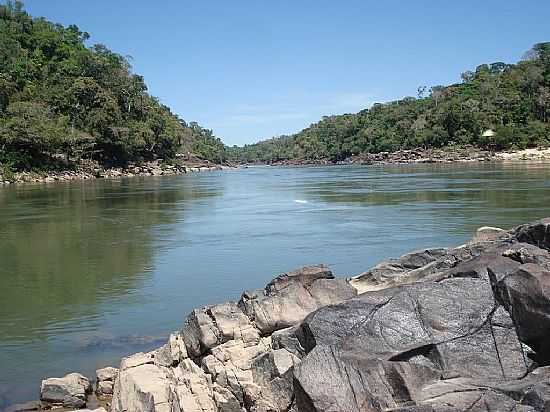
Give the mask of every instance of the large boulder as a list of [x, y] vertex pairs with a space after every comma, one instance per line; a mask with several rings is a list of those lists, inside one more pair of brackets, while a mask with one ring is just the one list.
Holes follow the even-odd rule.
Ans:
[[543, 249], [550, 250], [550, 218], [546, 218], [535, 222], [519, 226], [519, 227], [512, 231], [512, 236], [520, 242], [529, 243]]
[[524, 349], [518, 340], [511, 317], [494, 299], [490, 284], [483, 279], [457, 278], [434, 283], [419, 283], [376, 292], [370, 292], [339, 304], [325, 307], [309, 315], [301, 325], [303, 340], [302, 344], [308, 354], [295, 369], [298, 410], [328, 411], [382, 410], [424, 403], [423, 393], [424, 389], [442, 379], [458, 377], [466, 378], [507, 380], [520, 378], [528, 373], [531, 363], [524, 355]]
[[61, 378], [49, 378], [42, 381], [40, 394], [41, 400], [54, 404], [59, 404], [68, 407], [80, 408], [85, 406], [87, 394], [92, 391], [92, 387], [88, 378], [78, 373], [71, 373]]
[[501, 277], [500, 281], [496, 280], [498, 274], [494, 273], [497, 297], [511, 314], [520, 338], [536, 351], [538, 355], [538, 360], [546, 364], [550, 361], [550, 318], [550, 272], [535, 263], [529, 263], [519, 266], [515, 272]]
[[293, 326], [300, 322], [311, 312], [325, 305], [348, 299], [356, 295], [356, 291], [343, 279], [335, 279], [330, 270], [323, 265], [304, 267], [295, 271], [280, 275], [271, 282], [263, 290], [246, 292], [242, 295], [239, 305], [259, 330], [263, 334], [269, 334], [277, 330]]

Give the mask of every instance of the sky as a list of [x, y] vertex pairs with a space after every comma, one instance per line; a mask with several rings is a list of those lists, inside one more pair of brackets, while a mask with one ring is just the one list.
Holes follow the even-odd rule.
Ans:
[[123, 55], [129, 55], [135, 72], [144, 76], [150, 92], [187, 121], [194, 121], [211, 130], [228, 145], [240, 145], [301, 130], [325, 115], [357, 112], [375, 103], [416, 95], [418, 87], [460, 82], [460, 73], [482, 64], [498, 61], [517, 62], [534, 43], [550, 40], [550, 1], [546, 0], [413, 0], [275, 0], [166, 0], [162, 1], [120, 0], [25, 0], [26, 9], [34, 16], [42, 16], [65, 25], [74, 24], [91, 34], [90, 44], [101, 43]]

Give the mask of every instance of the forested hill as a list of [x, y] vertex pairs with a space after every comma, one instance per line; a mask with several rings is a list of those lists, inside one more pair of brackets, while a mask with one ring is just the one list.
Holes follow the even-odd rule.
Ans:
[[[244, 162], [274, 162], [284, 160], [322, 160], [339, 161], [361, 154], [417, 148], [434, 148], [449, 145], [472, 145], [497, 149], [522, 148], [550, 144], [550, 43], [539, 43], [533, 47], [518, 64], [495, 63], [479, 65], [475, 71], [468, 71], [462, 74], [462, 82], [445, 87], [419, 88], [417, 97], [407, 97], [401, 100], [383, 104], [377, 104], [356, 114], [347, 114], [327, 117], [294, 135], [275, 138], [239, 148], [231, 148], [232, 158]], [[497, 134], [493, 137], [483, 137], [484, 130], [492, 129]]]
[[0, 167], [14, 169], [61, 168], [76, 164], [82, 159], [92, 159], [108, 165], [121, 164], [131, 161], [175, 158], [176, 153], [192, 154], [216, 162], [224, 161], [225, 146], [207, 130], [192, 122], [187, 124], [147, 92], [147, 87], [142, 77], [133, 73], [127, 59], [102, 45], [86, 46], [89, 35], [73, 25], [64, 27], [41, 18], [33, 18], [24, 10], [21, 2], [10, 1], [0, 6]]

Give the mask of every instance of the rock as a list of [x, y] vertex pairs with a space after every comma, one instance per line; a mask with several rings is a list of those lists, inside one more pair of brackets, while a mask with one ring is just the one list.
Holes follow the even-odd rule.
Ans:
[[346, 281], [339, 279], [334, 279], [332, 273], [323, 265], [302, 268], [296, 271], [282, 274], [269, 283], [264, 290], [244, 293], [239, 301], [239, 305], [247, 316], [251, 319], [262, 334], [268, 334], [274, 331], [295, 325], [301, 321], [310, 313], [318, 308], [331, 303], [336, 303], [355, 296], [356, 292]]
[[154, 352], [144, 353], [140, 352], [127, 357], [123, 358], [120, 365], [120, 370], [124, 370], [145, 364], [150, 364], [154, 363], [154, 356], [155, 356]]
[[116, 377], [118, 374], [118, 369], [113, 367], [107, 367], [100, 369], [96, 370], [96, 373], [97, 381], [114, 381]]
[[550, 250], [550, 218], [546, 218], [533, 223], [526, 224], [518, 227], [511, 234], [520, 242], [528, 243], [547, 250]]
[[[106, 394], [113, 389], [112, 412], [218, 412], [387, 412], [513, 411], [538, 412], [550, 410], [550, 367], [538, 365], [550, 365], [550, 261], [549, 234], [550, 218], [507, 231], [483, 228], [469, 244], [453, 248], [424, 249], [384, 262], [352, 279], [335, 279], [326, 266], [310, 266], [280, 275], [260, 290], [244, 292], [238, 304], [232, 302], [195, 309], [187, 318], [182, 331], [171, 334], [166, 344], [148, 353], [138, 353], [122, 360], [120, 370], [98, 371], [98, 391]], [[408, 154], [415, 161], [423, 160], [421, 154]]]
[[454, 267], [459, 263], [467, 260], [480, 254], [481, 246], [474, 245], [472, 246], [463, 246], [452, 249], [440, 248], [416, 251], [405, 255], [397, 259], [391, 259], [377, 265], [373, 268], [353, 278], [349, 283], [360, 293], [385, 289], [401, 285], [408, 284], [420, 281], [433, 280], [440, 280], [439, 275], [448, 270]]
[[168, 342], [164, 345], [155, 351], [154, 358], [154, 363], [163, 366], [177, 366], [180, 362], [188, 357], [187, 350], [185, 344], [184, 339], [181, 332], [175, 332], [170, 334]]
[[115, 383], [114, 394], [112, 402], [112, 412], [135, 411], [159, 412], [170, 411], [170, 402], [174, 395], [170, 386], [166, 371], [162, 368], [153, 364], [142, 364], [137, 366], [126, 368], [121, 368], [119, 375]]
[[49, 378], [42, 381], [41, 388], [41, 400], [55, 404], [62, 404], [63, 406], [80, 408], [86, 406], [86, 395], [92, 391], [90, 381], [84, 376], [77, 373], [71, 373], [61, 378]]
[[271, 336], [273, 349], [285, 349], [297, 357], [301, 359], [305, 354], [305, 350], [302, 346], [299, 334], [301, 333], [302, 329], [297, 326], [287, 328], [274, 332]]
[[112, 395], [114, 390], [114, 383], [118, 375], [119, 371], [117, 368], [109, 367], [96, 370], [97, 381], [96, 388], [96, 394], [100, 396]]
[[478, 228], [472, 240], [473, 243], [481, 242], [494, 241], [507, 235], [507, 232], [503, 229], [494, 227], [486, 226]]
[[324, 307], [308, 316], [301, 325], [304, 338], [303, 346], [309, 353], [296, 368], [297, 404], [300, 410], [327, 410], [328, 405], [338, 411], [375, 410], [405, 406], [409, 403], [423, 402], [423, 388], [444, 378], [458, 377], [503, 380], [520, 378], [527, 373], [532, 364], [524, 358], [522, 345], [517, 339], [512, 320], [506, 311], [496, 303], [489, 283], [480, 279], [461, 278], [444, 280], [438, 283], [421, 283], [365, 294], [337, 305]]
[[110, 381], [101, 381], [97, 383], [96, 392], [99, 395], [111, 395], [113, 394], [114, 382]]
[[[510, 313], [517, 329], [520, 338], [537, 352], [540, 362], [547, 363], [550, 359], [550, 354], [547, 350], [550, 344], [550, 272], [538, 265], [532, 263], [528, 263], [518, 267], [514, 273], [502, 277], [497, 273], [492, 273], [495, 279], [497, 296]], [[496, 281], [497, 277], [501, 277], [500, 281]]]
[[239, 338], [251, 344], [257, 343], [259, 339], [259, 333], [253, 326], [248, 318], [234, 302], [227, 303], [195, 309], [187, 318], [182, 334], [187, 350], [191, 356], [195, 357], [199, 356], [214, 347], [230, 340]]

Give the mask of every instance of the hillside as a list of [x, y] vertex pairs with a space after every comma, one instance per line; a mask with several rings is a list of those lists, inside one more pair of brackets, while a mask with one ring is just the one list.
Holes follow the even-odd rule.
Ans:
[[[476, 70], [463, 73], [461, 83], [448, 86], [419, 87], [417, 97], [406, 97], [400, 100], [382, 104], [376, 104], [355, 114], [329, 116], [296, 134], [267, 140], [240, 148], [231, 148], [230, 152], [233, 159], [242, 162], [275, 162], [285, 160], [317, 160], [340, 161], [352, 157], [366, 154], [417, 148], [437, 148], [449, 145], [469, 145], [497, 150], [550, 145], [550, 43], [538, 43], [528, 52], [523, 60], [516, 64], [496, 63], [479, 65]], [[493, 138], [483, 137], [483, 131], [491, 129], [497, 133]]]
[[106, 166], [159, 159], [168, 160], [181, 153], [216, 162], [224, 161], [225, 145], [208, 130], [193, 122], [188, 123], [173, 113], [157, 99], [149, 94], [143, 77], [132, 72], [128, 59], [101, 45], [86, 46], [90, 36], [74, 25], [66, 27], [40, 18], [33, 18], [24, 10], [21, 1], [10, 1], [0, 7], [0, 170], [65, 169], [73, 167], [83, 159], [96, 161]]

